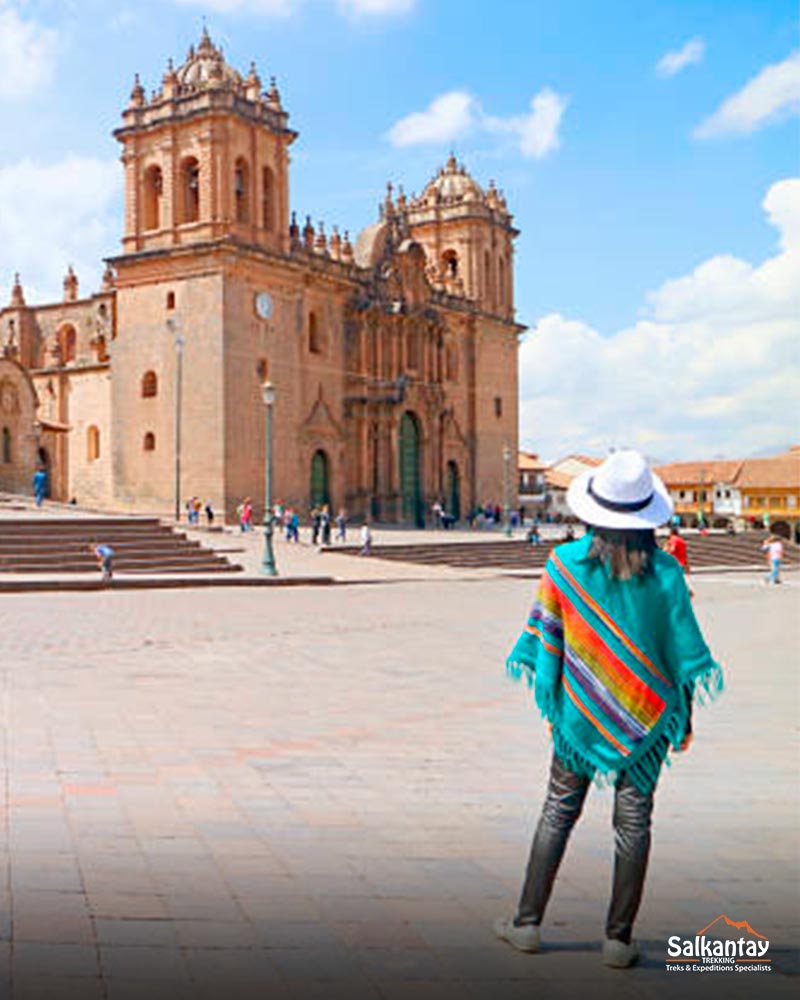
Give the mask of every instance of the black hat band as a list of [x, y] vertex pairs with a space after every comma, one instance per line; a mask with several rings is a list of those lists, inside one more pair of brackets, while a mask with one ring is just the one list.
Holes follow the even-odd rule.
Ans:
[[640, 511], [647, 507], [652, 501], [655, 495], [654, 491], [647, 497], [642, 500], [626, 502], [620, 501], [611, 501], [600, 496], [594, 491], [593, 486], [594, 477], [591, 477], [588, 482], [587, 492], [595, 501], [600, 506], [608, 510], [621, 513], [634, 512]]

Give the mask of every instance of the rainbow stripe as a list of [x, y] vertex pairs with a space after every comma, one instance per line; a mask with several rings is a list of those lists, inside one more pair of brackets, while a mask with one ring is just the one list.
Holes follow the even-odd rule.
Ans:
[[530, 613], [526, 631], [552, 657], [558, 657], [566, 709], [571, 706], [575, 723], [590, 725], [610, 755], [628, 757], [648, 737], [674, 700], [671, 696], [672, 684], [647, 654], [620, 627], [611, 616], [585, 589], [555, 553], [543, 576], [536, 601]]

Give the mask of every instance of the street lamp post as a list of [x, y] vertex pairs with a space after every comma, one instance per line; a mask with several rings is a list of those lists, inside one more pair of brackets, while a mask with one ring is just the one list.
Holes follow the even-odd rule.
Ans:
[[511, 447], [507, 444], [503, 448], [504, 472], [504, 505], [505, 527], [505, 535], [510, 538], [512, 535], [511, 522], [510, 518], [511, 514], [510, 468], [512, 453]]
[[168, 330], [173, 334], [176, 353], [175, 413], [175, 467], [174, 476], [175, 520], [180, 522], [181, 496], [181, 446], [182, 424], [182, 391], [183, 369], [183, 353], [185, 341], [174, 319], [170, 317], [167, 321]]
[[265, 544], [261, 570], [265, 575], [276, 576], [278, 571], [276, 565], [273, 548], [272, 484], [272, 412], [276, 397], [276, 390], [273, 382], [267, 381], [261, 386], [262, 396], [266, 410], [266, 445], [265, 468], [265, 497], [264, 526]]

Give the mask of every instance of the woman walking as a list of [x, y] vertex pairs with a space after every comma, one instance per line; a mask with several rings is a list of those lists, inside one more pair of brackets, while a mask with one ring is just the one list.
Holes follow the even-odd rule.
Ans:
[[650, 847], [650, 827], [655, 787], [669, 750], [686, 751], [692, 739], [692, 701], [698, 687], [710, 696], [722, 688], [722, 672], [706, 645], [694, 615], [682, 568], [656, 545], [654, 528], [668, 521], [674, 507], [665, 486], [636, 451], [615, 451], [602, 465], [574, 479], [566, 498], [571, 509], [588, 527], [582, 539], [558, 547], [550, 556], [527, 626], [507, 661], [508, 672], [515, 678], [525, 676], [535, 691], [536, 703], [552, 728], [553, 754], [548, 791], [536, 831], [516, 917], [495, 921], [495, 934], [521, 951], [539, 951], [541, 924], [571, 830], [578, 819], [592, 778], [614, 782], [615, 861], [611, 899], [606, 921], [603, 963], [624, 969], [639, 957], [632, 931], [642, 894]]

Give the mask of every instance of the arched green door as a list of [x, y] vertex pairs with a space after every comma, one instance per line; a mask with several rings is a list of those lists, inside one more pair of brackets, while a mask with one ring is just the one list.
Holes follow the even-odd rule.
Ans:
[[327, 455], [323, 450], [319, 450], [314, 453], [311, 464], [310, 501], [310, 507], [319, 506], [330, 503], [329, 474], [329, 464]]
[[457, 462], [450, 460], [447, 465], [447, 478], [446, 509], [448, 514], [456, 521], [460, 520], [461, 515], [460, 500], [460, 480]]
[[424, 527], [424, 514], [422, 496], [421, 469], [421, 434], [418, 420], [413, 413], [408, 412], [401, 418], [399, 440], [399, 463], [403, 521], [413, 524], [418, 527]]

